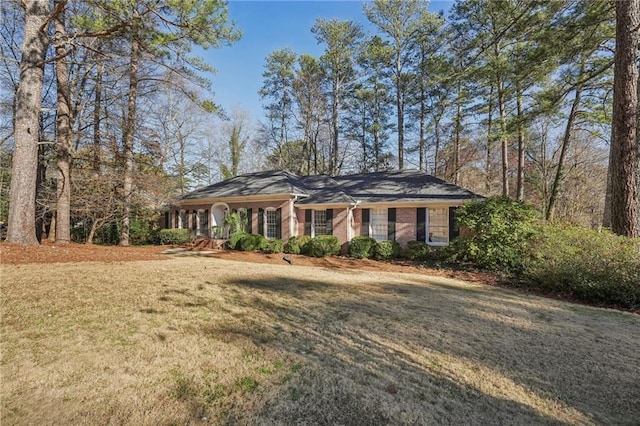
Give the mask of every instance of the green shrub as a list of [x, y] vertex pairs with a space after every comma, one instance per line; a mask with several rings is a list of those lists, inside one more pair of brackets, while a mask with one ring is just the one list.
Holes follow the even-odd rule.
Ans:
[[283, 241], [280, 239], [275, 239], [271, 240], [267, 240], [266, 245], [265, 247], [260, 250], [264, 253], [281, 253], [283, 250]]
[[640, 241], [617, 236], [609, 232], [599, 232], [576, 226], [554, 225], [543, 225], [541, 229], [541, 234], [532, 244], [532, 256], [520, 276], [522, 283], [548, 291], [570, 295], [586, 302], [614, 305], [635, 309], [640, 308]]
[[396, 242], [388, 240], [384, 240], [376, 242], [373, 251], [373, 257], [378, 260], [389, 260], [399, 258], [401, 251], [400, 245]]
[[177, 245], [186, 243], [191, 241], [191, 232], [187, 229], [161, 229], [158, 236], [161, 244], [166, 245]]
[[135, 245], [153, 244], [157, 244], [159, 241], [158, 229], [154, 229], [152, 222], [141, 220], [132, 220], [130, 223], [129, 234], [129, 238], [130, 244]]
[[470, 230], [470, 236], [456, 238], [442, 252], [446, 260], [472, 262], [478, 267], [485, 269], [512, 272], [521, 271], [528, 260], [530, 253], [529, 244], [536, 234], [537, 213], [534, 208], [522, 202], [505, 197], [494, 197], [481, 201], [471, 201], [456, 211], [456, 218], [459, 224], [464, 225]]
[[244, 232], [237, 232], [230, 235], [228, 243], [228, 247], [233, 250], [239, 250], [238, 246], [238, 242], [246, 235], [248, 235]]
[[303, 248], [311, 239], [311, 237], [307, 235], [297, 236], [291, 237], [283, 247], [284, 252], [290, 254], [300, 254]]
[[256, 234], [244, 234], [239, 240], [236, 245], [236, 250], [245, 251], [249, 251], [262, 250], [266, 248], [267, 244], [267, 240], [264, 236]]
[[339, 254], [341, 247], [337, 237], [330, 235], [320, 235], [322, 236], [317, 236], [309, 240], [301, 249], [301, 253], [313, 257], [324, 257]]
[[407, 259], [416, 261], [420, 261], [431, 260], [435, 258], [435, 253], [430, 245], [424, 242], [418, 241], [413, 240], [408, 242], [406, 247], [404, 251], [404, 255]]
[[369, 258], [373, 256], [374, 248], [376, 243], [375, 239], [369, 237], [361, 236], [357, 236], [350, 241], [349, 246], [348, 253], [350, 257], [362, 259], [363, 258]]
[[239, 212], [233, 212], [227, 215], [224, 219], [224, 224], [229, 227], [230, 234], [240, 233], [244, 233], [247, 228], [248, 219], [247, 215], [245, 211], [241, 211]]

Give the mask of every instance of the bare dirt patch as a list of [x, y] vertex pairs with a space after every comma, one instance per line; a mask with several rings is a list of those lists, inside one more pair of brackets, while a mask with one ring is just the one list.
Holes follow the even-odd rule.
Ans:
[[634, 424], [640, 416], [640, 352], [640, 317], [632, 314], [571, 304], [445, 278], [413, 274], [324, 267], [250, 263], [203, 257], [169, 258], [165, 261], [1, 265], [0, 408], [2, 424], [450, 424]]

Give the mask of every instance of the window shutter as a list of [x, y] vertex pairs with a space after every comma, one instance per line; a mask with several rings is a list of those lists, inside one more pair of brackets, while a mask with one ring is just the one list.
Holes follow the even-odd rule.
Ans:
[[459, 226], [457, 221], [455, 217], [456, 209], [457, 211], [458, 207], [450, 207], [449, 210], [449, 241], [450, 241], [459, 236]]
[[361, 236], [369, 236], [369, 231], [370, 213], [370, 209], [362, 209], [362, 215], [361, 232]]
[[191, 220], [192, 219], [191, 229], [195, 231], [196, 229], [197, 231], [197, 210], [193, 210], [192, 216]]
[[282, 226], [281, 208], [276, 209], [276, 238], [281, 240], [282, 236]]
[[325, 214], [326, 214], [327, 235], [333, 235], [333, 209], [327, 209]]
[[396, 208], [389, 208], [388, 211], [388, 240], [393, 241], [395, 241], [396, 235]]
[[304, 236], [305, 235], [311, 236], [312, 216], [312, 210], [307, 209], [309, 210], [305, 210], [304, 232]]
[[258, 210], [258, 234], [264, 236], [264, 209], [260, 208]]
[[245, 232], [251, 234], [253, 230], [252, 223], [252, 210], [253, 209], [249, 208], [247, 209], [246, 210], [247, 220]]
[[422, 242], [426, 242], [426, 208], [417, 208], [417, 212], [416, 235], [416, 240]]

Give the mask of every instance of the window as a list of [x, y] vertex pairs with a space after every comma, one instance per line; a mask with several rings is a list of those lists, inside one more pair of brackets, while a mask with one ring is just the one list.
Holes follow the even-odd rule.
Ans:
[[449, 223], [448, 210], [445, 208], [428, 209], [428, 235], [427, 242], [437, 244], [447, 244], [449, 241]]
[[180, 210], [179, 215], [178, 228], [185, 229], [189, 228], [188, 227], [188, 223], [187, 212], [184, 210]]
[[314, 210], [312, 218], [313, 224], [312, 226], [313, 230], [312, 236], [324, 235], [328, 235], [327, 223], [327, 219], [326, 210]]
[[371, 237], [377, 241], [382, 241], [388, 239], [388, 213], [387, 209], [371, 209], [370, 217]]
[[265, 212], [266, 219], [265, 224], [266, 231], [264, 236], [269, 239], [274, 239], [278, 238], [278, 225], [277, 221], [278, 217], [276, 209], [267, 209]]

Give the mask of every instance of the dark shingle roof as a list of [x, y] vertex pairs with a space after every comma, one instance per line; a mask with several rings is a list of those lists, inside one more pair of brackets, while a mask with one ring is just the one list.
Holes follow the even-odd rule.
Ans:
[[297, 204], [354, 204], [356, 201], [344, 191], [340, 185], [330, 176], [322, 175], [310, 176], [302, 177], [301, 180], [307, 190], [308, 197], [302, 198], [297, 201]]
[[288, 172], [284, 171], [262, 171], [233, 177], [186, 194], [180, 199], [185, 200], [205, 198], [218, 198], [242, 196], [265, 195], [306, 194], [306, 191], [299, 177]]
[[448, 183], [424, 172], [415, 170], [407, 170], [403, 171], [394, 171], [367, 173], [341, 176], [335, 178], [345, 192], [358, 201], [365, 203], [388, 202], [414, 202], [429, 201], [462, 200], [476, 198], [480, 196], [458, 186]]
[[300, 177], [285, 171], [266, 171], [247, 174], [231, 178], [194, 191], [183, 196], [180, 200], [192, 200], [204, 198], [218, 198], [260, 195], [300, 195], [296, 203], [301, 205], [318, 204], [343, 204], [401, 202], [433, 202], [449, 200], [458, 201], [481, 197], [456, 185], [449, 184], [422, 171], [405, 170], [356, 174], [334, 177], [324, 175]]

